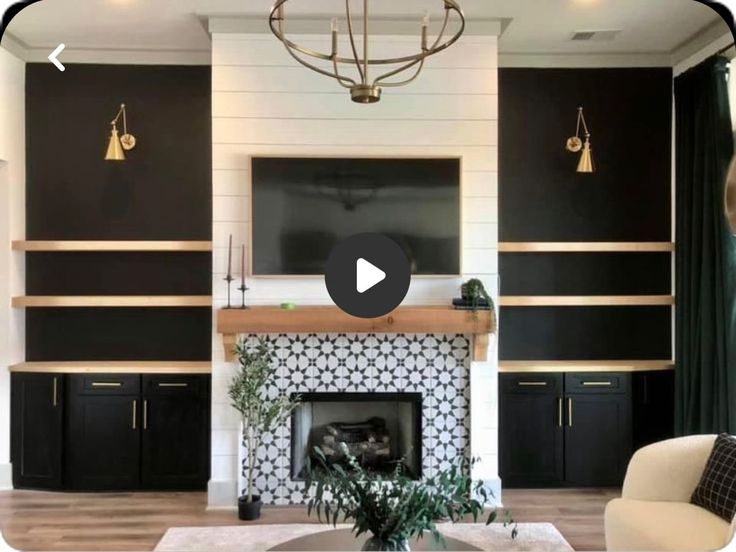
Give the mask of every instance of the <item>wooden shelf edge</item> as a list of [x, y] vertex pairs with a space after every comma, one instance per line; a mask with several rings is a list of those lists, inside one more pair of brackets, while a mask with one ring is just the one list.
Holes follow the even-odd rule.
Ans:
[[674, 369], [674, 360], [613, 360], [595, 361], [591, 360], [557, 361], [529, 360], [531, 361], [499, 361], [499, 373], [533, 373], [556, 372], [627, 372], [650, 371], [666, 371]]
[[499, 253], [508, 253], [567, 252], [571, 253], [580, 252], [628, 252], [633, 253], [656, 252], [675, 252], [675, 243], [671, 242], [499, 242]]
[[172, 296], [154, 296], [21, 296], [13, 297], [11, 302], [12, 308], [60, 308], [83, 307], [210, 307], [212, 303], [212, 296], [186, 296], [182, 295]]
[[210, 374], [212, 370], [212, 363], [208, 361], [61, 361], [57, 362], [25, 362], [12, 365], [7, 369], [11, 372], [34, 373], [130, 373], [153, 374]]
[[473, 312], [454, 309], [450, 306], [410, 306], [400, 307], [381, 317], [366, 319], [350, 316], [334, 306], [304, 306], [290, 311], [275, 307], [266, 306], [247, 309], [223, 309], [217, 312], [217, 330], [222, 336], [226, 361], [235, 360], [234, 349], [239, 334], [298, 333], [437, 333], [473, 335], [471, 355], [474, 361], [486, 361], [490, 335], [496, 331], [495, 311], [481, 311]]
[[16, 251], [39, 252], [135, 252], [211, 252], [213, 247], [211, 241], [141, 241], [131, 240], [127, 241], [77, 240], [17, 240], [12, 242], [12, 249]]
[[667, 295], [616, 295], [612, 296], [499, 296], [499, 305], [506, 307], [564, 306], [671, 306], [675, 304], [675, 296]]

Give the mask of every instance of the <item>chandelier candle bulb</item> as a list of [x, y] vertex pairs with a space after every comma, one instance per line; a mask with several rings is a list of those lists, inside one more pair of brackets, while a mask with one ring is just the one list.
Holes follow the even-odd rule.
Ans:
[[284, 10], [283, 3], [277, 8], [276, 18], [278, 21], [278, 29], [281, 34], [285, 33], [284, 32]]
[[421, 32], [421, 45], [422, 51], [426, 52], [428, 43], [428, 28], [430, 19], [429, 17], [429, 13], [425, 12], [423, 19], [422, 17]]
[[332, 45], [331, 56], [333, 59], [336, 58], [338, 50], [338, 31], [339, 31], [337, 19], [332, 17], [331, 24], [331, 31]]

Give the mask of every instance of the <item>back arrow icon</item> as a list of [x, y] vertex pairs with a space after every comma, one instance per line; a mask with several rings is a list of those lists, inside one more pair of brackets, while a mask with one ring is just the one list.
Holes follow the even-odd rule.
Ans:
[[56, 66], [59, 71], [63, 72], [65, 71], [65, 67], [57, 58], [60, 53], [65, 49], [65, 44], [61, 43], [53, 51], [48, 57], [49, 61], [50, 61]]

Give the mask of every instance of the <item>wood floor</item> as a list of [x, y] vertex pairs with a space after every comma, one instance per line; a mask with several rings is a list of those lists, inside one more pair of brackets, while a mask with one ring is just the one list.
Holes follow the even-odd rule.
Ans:
[[[235, 525], [240, 524], [234, 511], [206, 511], [206, 495], [202, 493], [157, 493], [79, 494], [24, 491], [0, 492], [0, 528], [6, 541], [14, 548], [25, 551], [50, 550], [148, 551], [153, 549], [169, 527]], [[504, 502], [518, 522], [552, 522], [576, 550], [604, 550], [603, 510], [607, 501], [619, 494], [617, 490], [595, 489], [556, 489], [552, 490], [504, 490]], [[261, 523], [309, 522], [305, 509], [301, 507], [265, 507]]]

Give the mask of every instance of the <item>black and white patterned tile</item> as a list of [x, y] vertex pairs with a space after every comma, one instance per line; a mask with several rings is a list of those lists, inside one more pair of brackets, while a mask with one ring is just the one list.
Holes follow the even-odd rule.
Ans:
[[[283, 394], [317, 392], [422, 392], [422, 469], [424, 477], [432, 477], [441, 469], [448, 468], [458, 457], [469, 453], [469, 342], [465, 336], [424, 334], [282, 334], [266, 336], [274, 351], [274, 359], [277, 364], [276, 377], [266, 394], [271, 398]], [[264, 439], [264, 446], [259, 451], [256, 472], [256, 486], [266, 504], [300, 504], [306, 501], [303, 481], [292, 481], [290, 461], [291, 451], [290, 435], [292, 422], [288, 421]], [[249, 344], [257, 343], [257, 336], [248, 336]], [[245, 459], [241, 475], [245, 477]]]

